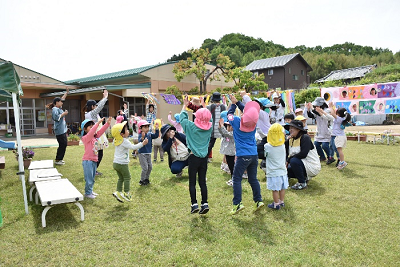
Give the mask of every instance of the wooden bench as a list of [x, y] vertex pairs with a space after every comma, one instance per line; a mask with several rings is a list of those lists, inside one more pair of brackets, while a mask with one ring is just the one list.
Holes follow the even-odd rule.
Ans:
[[5, 169], [5, 157], [4, 156], [0, 156], [0, 169]]
[[83, 200], [83, 196], [68, 179], [56, 179], [58, 180], [53, 180], [38, 182], [36, 183], [36, 187], [40, 201], [41, 205], [45, 207], [42, 213], [41, 220], [42, 218], [42, 227], [46, 227], [46, 221], [45, 217], [49, 209], [58, 204], [73, 203], [78, 206], [81, 212], [81, 221], [84, 221], [84, 211], [83, 206], [78, 202]]

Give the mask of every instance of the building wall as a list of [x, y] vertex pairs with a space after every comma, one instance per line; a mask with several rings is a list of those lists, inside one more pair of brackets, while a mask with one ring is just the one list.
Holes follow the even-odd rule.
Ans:
[[[307, 71], [307, 67], [304, 63], [299, 57], [296, 57], [285, 65], [285, 71], [286, 72], [285, 79], [286, 89], [299, 89], [306, 88], [308, 84], [307, 79], [308, 72]], [[297, 76], [298, 80], [293, 80], [293, 75]], [[303, 69], [303, 75], [301, 72]]]
[[260, 70], [258, 72], [259, 74], [263, 73], [265, 77], [264, 82], [268, 84], [269, 89], [274, 89], [278, 88], [285, 89], [284, 78], [285, 73], [283, 68], [281, 67], [279, 68], [273, 68], [273, 73], [272, 75], [268, 75], [268, 69]]

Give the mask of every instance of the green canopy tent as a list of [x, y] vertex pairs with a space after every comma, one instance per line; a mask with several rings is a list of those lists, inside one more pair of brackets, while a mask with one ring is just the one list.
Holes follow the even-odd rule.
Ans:
[[20, 80], [15, 70], [12, 62], [5, 62], [0, 64], [0, 101], [5, 101], [12, 102], [14, 111], [16, 133], [17, 137], [17, 143], [19, 170], [17, 174], [21, 180], [26, 214], [28, 214], [28, 206], [26, 190], [22, 151], [21, 141], [20, 122], [20, 115], [19, 110], [20, 98], [23, 94], [22, 88], [20, 84]]

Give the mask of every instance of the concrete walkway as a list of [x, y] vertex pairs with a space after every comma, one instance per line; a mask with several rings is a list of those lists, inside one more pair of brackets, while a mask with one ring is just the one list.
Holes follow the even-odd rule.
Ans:
[[[28, 137], [22, 136], [21, 138], [21, 142], [23, 147], [50, 147], [54, 146], [58, 147], [58, 143], [56, 137], [53, 135], [39, 135], [37, 136], [32, 136]], [[11, 137], [13, 138], [4, 138], [1, 140], [6, 141], [11, 141], [16, 142], [16, 137]]]

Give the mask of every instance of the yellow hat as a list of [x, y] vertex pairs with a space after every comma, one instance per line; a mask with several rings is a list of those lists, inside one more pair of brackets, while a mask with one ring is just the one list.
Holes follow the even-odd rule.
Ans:
[[159, 128], [158, 126], [159, 130], [161, 130], [162, 124], [161, 119], [157, 119], [155, 120], [154, 121], [154, 128], [155, 126], [158, 122]]
[[284, 144], [285, 140], [285, 136], [283, 126], [278, 123], [274, 123], [269, 129], [267, 136], [267, 142], [273, 146], [279, 146]]
[[296, 120], [302, 121], [307, 119], [303, 116], [301, 115], [298, 116], [296, 116], [295, 119]]
[[123, 121], [125, 122], [115, 124], [112, 128], [111, 131], [112, 136], [114, 139], [114, 144], [115, 146], [119, 146], [123, 141], [123, 137], [121, 136], [121, 132], [127, 122], [128, 121]]

